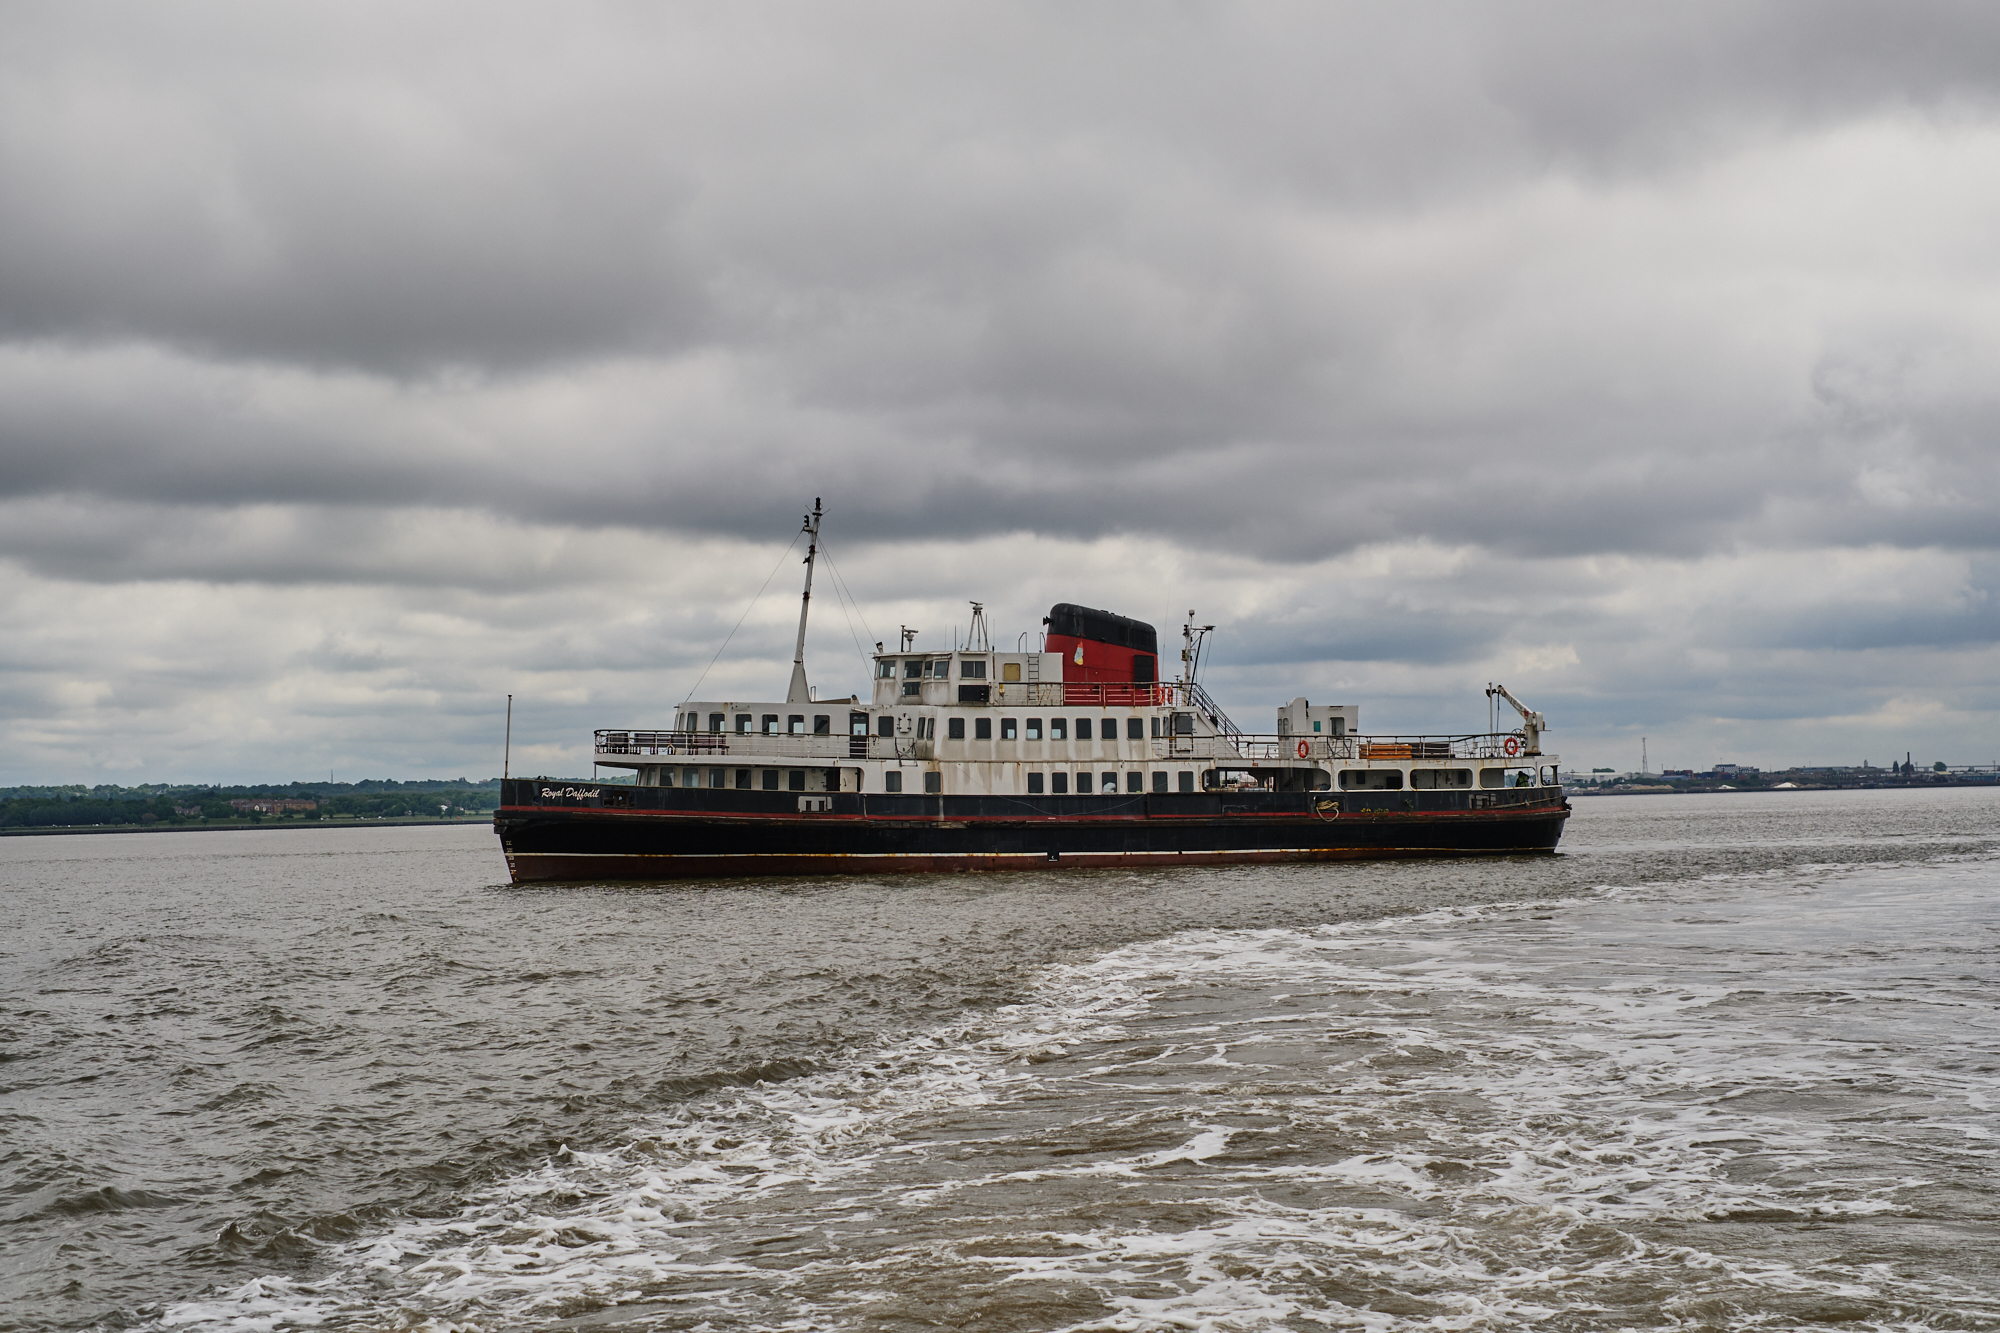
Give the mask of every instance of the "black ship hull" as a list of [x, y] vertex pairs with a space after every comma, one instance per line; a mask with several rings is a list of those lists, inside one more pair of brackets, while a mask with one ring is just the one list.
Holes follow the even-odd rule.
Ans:
[[1570, 811], [1559, 786], [1476, 791], [1330, 792], [1227, 791], [1076, 796], [944, 796], [663, 788], [521, 779], [505, 781], [495, 823], [514, 882], [690, 879], [1124, 867], [1553, 853]]

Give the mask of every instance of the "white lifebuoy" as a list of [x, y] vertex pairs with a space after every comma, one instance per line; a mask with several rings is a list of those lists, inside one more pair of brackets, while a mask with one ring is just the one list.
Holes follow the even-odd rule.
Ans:
[[1296, 750], [1297, 756], [1301, 759], [1307, 758], [1309, 754], [1309, 743], [1305, 740], [1300, 740], [1297, 745]]
[[1521, 749], [1521, 741], [1519, 737], [1509, 736], [1505, 742], [1503, 747], [1506, 754], [1511, 757], [1519, 754]]

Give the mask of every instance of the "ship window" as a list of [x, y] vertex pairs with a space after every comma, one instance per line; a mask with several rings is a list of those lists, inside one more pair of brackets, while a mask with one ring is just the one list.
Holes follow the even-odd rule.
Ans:
[[818, 736], [831, 736], [830, 719], [829, 715], [815, 715], [813, 719], [813, 735]]
[[1100, 788], [1103, 794], [1116, 794], [1118, 790], [1118, 774], [1114, 772], [1103, 772], [1101, 776]]
[[1158, 738], [1162, 735], [1161, 720], [1158, 716], [1154, 716], [1150, 719], [1151, 725], [1150, 729], [1152, 737]]
[[1042, 718], [1027, 718], [1025, 725], [1025, 739], [1032, 741], [1040, 741], [1042, 737]]
[[1399, 770], [1350, 770], [1341, 770], [1339, 785], [1344, 790], [1400, 790], [1403, 786], [1403, 773]]
[[976, 740], [990, 740], [992, 736], [992, 719], [987, 717], [981, 717], [974, 720], [974, 735]]
[[961, 717], [953, 717], [948, 719], [947, 726], [947, 738], [951, 740], [965, 740], [965, 719]]
[[748, 734], [752, 729], [754, 719], [752, 715], [746, 714], [738, 714], [734, 716], [735, 730], [738, 734]]
[[1322, 722], [1318, 719], [1314, 719], [1312, 725], [1312, 731], [1319, 734], [1322, 730]]
[[1076, 776], [1076, 790], [1078, 794], [1092, 794], [1092, 775], [1088, 772], [1078, 772]]
[[1136, 717], [1127, 719], [1126, 730], [1127, 738], [1134, 740], [1145, 739], [1146, 733], [1144, 719]]
[[1067, 720], [1062, 718], [1052, 718], [1049, 722], [1049, 739], [1053, 741], [1067, 740]]
[[1032, 772], [1026, 775], [1027, 794], [1043, 794], [1044, 786], [1044, 775], [1039, 772]]
[[923, 674], [924, 664], [924, 659], [907, 659], [904, 663], [904, 675], [906, 679], [917, 679]]
[[1138, 771], [1129, 771], [1126, 776], [1126, 789], [1128, 793], [1142, 793], [1144, 788], [1144, 774]]
[[1152, 791], [1157, 794], [1166, 794], [1169, 790], [1169, 774], [1164, 771], [1154, 771], [1152, 775]]
[[795, 792], [805, 791], [805, 770], [787, 770], [788, 789]]
[[975, 679], [982, 680], [986, 678], [987, 663], [984, 659], [976, 660], [961, 660], [960, 667], [960, 674], [962, 679]]
[[726, 770], [719, 768], [709, 769], [709, 786], [718, 789], [725, 787], [726, 783]]
[[769, 736], [774, 736], [778, 734], [778, 715], [774, 713], [765, 713], [764, 718], [764, 735]]
[[1417, 789], [1461, 789], [1470, 788], [1472, 784], [1471, 769], [1439, 769], [1419, 768], [1411, 770], [1410, 785]]
[[700, 783], [700, 770], [695, 768], [687, 768], [683, 770], [682, 785], [689, 788], [698, 787]]
[[849, 712], [849, 735], [863, 737], [868, 736], [869, 724], [868, 714], [863, 712]]
[[803, 735], [805, 731], [805, 715], [788, 715], [787, 720], [787, 733], [794, 735]]
[[720, 713], [710, 713], [709, 718], [709, 732], [718, 733], [724, 731], [725, 715]]
[[735, 770], [735, 780], [734, 784], [737, 789], [750, 789], [752, 785], [752, 770], [746, 768]]
[[774, 768], [767, 768], [762, 771], [761, 780], [761, 785], [764, 790], [775, 791], [780, 788], [780, 775], [778, 770]]
[[1076, 719], [1076, 739], [1080, 741], [1087, 741], [1092, 739], [1093, 732], [1092, 719], [1086, 717]]
[[892, 679], [895, 675], [895, 663], [891, 660], [878, 660], [877, 667], [877, 675], [879, 679]]
[[902, 781], [903, 775], [897, 771], [889, 771], [884, 773], [884, 791], [891, 793], [900, 793], [902, 789]]
[[1192, 735], [1194, 731], [1194, 715], [1190, 713], [1176, 713], [1173, 717], [1173, 731], [1175, 735]]
[[949, 678], [950, 659], [934, 659], [929, 662], [928, 675], [940, 679]]
[[990, 685], [977, 685], [959, 684], [957, 693], [959, 704], [986, 704], [990, 702]]
[[1017, 740], [1017, 720], [1012, 718], [1002, 718], [1000, 726], [1000, 739], [1004, 741]]
[[924, 773], [924, 789], [926, 794], [941, 794], [941, 774], [933, 771]]
[[1068, 794], [1068, 781], [1069, 775], [1065, 772], [1055, 772], [1050, 775], [1051, 794]]
[[674, 770], [670, 768], [663, 768], [658, 771], [657, 785], [671, 788], [675, 785], [674, 780]]
[[877, 717], [877, 734], [882, 737], [894, 737], [894, 720], [892, 714], [882, 714]]
[[1178, 791], [1185, 794], [1192, 794], [1195, 789], [1194, 776], [1193, 772], [1184, 770], [1178, 774]]
[[921, 685], [917, 681], [907, 680], [902, 684], [901, 696], [905, 698], [914, 698], [921, 697]]

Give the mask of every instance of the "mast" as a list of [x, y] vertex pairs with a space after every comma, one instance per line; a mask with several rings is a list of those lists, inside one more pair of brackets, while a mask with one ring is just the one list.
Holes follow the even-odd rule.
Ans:
[[787, 704], [801, 704], [809, 702], [809, 690], [803, 661], [813, 574], [822, 509], [820, 497], [816, 497], [814, 510], [804, 517], [802, 531], [809, 536], [808, 552], [804, 562], [806, 569], [794, 663], [787, 699]]

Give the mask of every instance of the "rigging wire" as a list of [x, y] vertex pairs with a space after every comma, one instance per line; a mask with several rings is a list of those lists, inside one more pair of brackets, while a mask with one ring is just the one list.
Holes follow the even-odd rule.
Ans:
[[[826, 558], [830, 570], [833, 574], [836, 590], [844, 595], [847, 603], [841, 606], [846, 619], [846, 604], [853, 605], [854, 618], [860, 620], [863, 630], [868, 632], [872, 641], [872, 630], [868, 625], [858, 603], [833, 561], [824, 540], [820, 544], [820, 554]], [[865, 667], [871, 660], [859, 639], [855, 637], [855, 645]], [[854, 639], [853, 620], [848, 620], [849, 635]]]
[[745, 609], [737, 622], [681, 702], [689, 701], [715, 663], [720, 657], [737, 631], [795, 547], [802, 532], [793, 536], [792, 540]]

